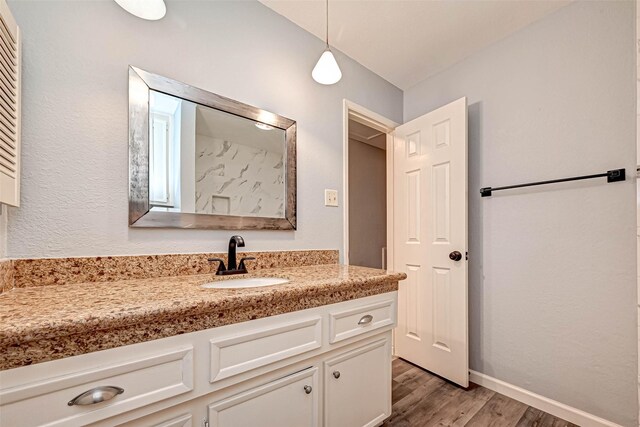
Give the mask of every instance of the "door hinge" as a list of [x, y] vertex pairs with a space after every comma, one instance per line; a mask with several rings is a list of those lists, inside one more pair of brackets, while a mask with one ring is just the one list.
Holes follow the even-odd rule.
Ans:
[[203, 420], [203, 427], [209, 427], [209, 423], [208, 420]]
[[465, 260], [468, 260], [469, 258], [468, 251], [466, 251], [465, 254]]

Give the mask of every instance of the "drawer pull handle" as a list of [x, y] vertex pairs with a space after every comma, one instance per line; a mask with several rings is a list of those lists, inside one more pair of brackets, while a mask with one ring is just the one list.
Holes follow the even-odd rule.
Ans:
[[366, 325], [372, 322], [373, 318], [373, 316], [371, 315], [365, 315], [358, 321], [358, 325]]
[[304, 390], [306, 394], [310, 394], [312, 391], [312, 387], [308, 385], [305, 385], [304, 388]]
[[124, 389], [114, 386], [100, 386], [82, 393], [68, 402], [69, 406], [79, 405], [81, 406], [94, 404], [110, 400], [118, 395], [123, 393]]
[[333, 375], [335, 379], [339, 379], [341, 375], [342, 374], [338, 371], [334, 371], [333, 374]]

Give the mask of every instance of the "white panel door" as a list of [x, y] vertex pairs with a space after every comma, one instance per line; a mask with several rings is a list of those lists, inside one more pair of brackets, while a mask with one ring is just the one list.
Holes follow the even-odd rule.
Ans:
[[468, 387], [468, 361], [467, 250], [467, 113], [466, 98], [462, 98], [398, 127], [394, 133], [394, 270], [406, 272], [408, 278], [400, 283], [398, 323], [395, 336], [396, 355], [465, 387]]

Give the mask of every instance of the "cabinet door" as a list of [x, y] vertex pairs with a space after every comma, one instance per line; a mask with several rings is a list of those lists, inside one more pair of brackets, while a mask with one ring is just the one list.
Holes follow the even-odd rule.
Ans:
[[391, 356], [390, 341], [387, 337], [338, 356], [325, 362], [324, 367], [324, 420], [326, 427], [351, 427], [374, 426], [379, 424], [391, 414]]
[[318, 367], [312, 367], [301, 371], [297, 372], [214, 403], [208, 406], [209, 422], [210, 427], [231, 427], [250, 426], [273, 427], [295, 426], [297, 427], [318, 426]]

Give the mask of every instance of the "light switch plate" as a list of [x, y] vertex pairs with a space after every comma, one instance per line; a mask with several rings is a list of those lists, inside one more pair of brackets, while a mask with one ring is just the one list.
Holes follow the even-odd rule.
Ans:
[[325, 206], [336, 207], [338, 206], [338, 191], [336, 190], [329, 189], [325, 189]]

